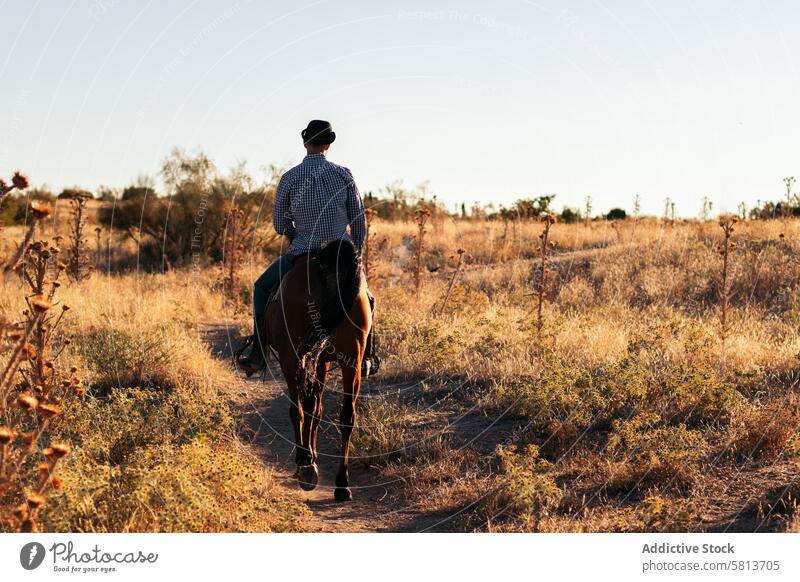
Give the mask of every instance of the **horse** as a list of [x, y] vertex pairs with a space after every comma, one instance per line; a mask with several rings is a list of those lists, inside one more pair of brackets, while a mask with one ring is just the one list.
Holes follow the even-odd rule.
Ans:
[[317, 431], [322, 415], [322, 397], [327, 376], [333, 363], [337, 363], [341, 371], [343, 390], [343, 404], [340, 417], [341, 455], [335, 482], [334, 498], [338, 501], [351, 501], [353, 496], [349, 487], [348, 459], [351, 437], [356, 421], [356, 404], [361, 382], [361, 366], [373, 317], [361, 262], [351, 241], [345, 239], [328, 243], [317, 251], [297, 256], [290, 271], [283, 278], [274, 299], [268, 306], [265, 319], [266, 339], [272, 352], [276, 355], [287, 385], [290, 402], [290, 417], [294, 428], [296, 473], [301, 489], [312, 491], [320, 481], [317, 463]]

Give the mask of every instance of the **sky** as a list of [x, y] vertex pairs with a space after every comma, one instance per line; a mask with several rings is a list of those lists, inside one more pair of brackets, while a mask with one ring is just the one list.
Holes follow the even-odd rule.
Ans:
[[666, 197], [675, 201], [678, 215], [697, 215], [707, 195], [717, 212], [734, 211], [738, 204], [782, 197], [784, 176], [800, 175], [800, 33], [800, 3], [793, 0], [470, 1], [294, 1], [0, 0], [0, 176], [22, 168], [36, 185], [46, 184], [55, 191], [72, 185], [125, 187], [141, 174], [157, 175], [160, 163], [173, 147], [204, 151], [223, 169], [245, 159], [255, 175], [264, 164], [298, 164], [304, 153], [298, 132], [313, 118], [330, 119], [337, 134], [328, 158], [351, 169], [363, 193], [399, 180], [409, 188], [427, 181], [430, 192], [452, 207], [459, 202], [509, 204], [518, 198], [556, 193], [555, 206], [581, 207], [589, 195], [597, 212], [617, 206], [630, 209], [637, 193], [644, 213], [662, 214]]

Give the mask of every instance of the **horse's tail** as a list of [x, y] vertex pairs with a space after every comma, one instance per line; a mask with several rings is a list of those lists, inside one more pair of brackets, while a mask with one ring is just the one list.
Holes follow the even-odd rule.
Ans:
[[336, 329], [346, 318], [353, 306], [360, 291], [361, 281], [361, 265], [359, 257], [352, 242], [345, 240], [328, 244], [316, 253], [320, 274], [320, 289], [317, 303], [312, 299], [310, 304], [314, 310], [310, 313], [311, 327], [301, 350], [300, 367], [298, 371], [298, 382], [305, 394], [309, 394], [316, 377], [316, 372], [320, 357], [330, 346], [330, 338]]
[[360, 291], [361, 281], [361, 265], [359, 256], [351, 241], [343, 239], [337, 242], [332, 242], [323, 247], [319, 252], [318, 257], [321, 275], [320, 319], [319, 324], [322, 332], [326, 335], [331, 335], [335, 330], [345, 319], [351, 310]]

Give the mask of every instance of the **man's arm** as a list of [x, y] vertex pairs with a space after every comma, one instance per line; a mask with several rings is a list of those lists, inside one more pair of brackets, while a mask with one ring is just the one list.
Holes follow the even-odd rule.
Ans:
[[351, 237], [355, 246], [359, 253], [361, 253], [366, 233], [366, 221], [363, 203], [359, 192], [351, 173], [347, 171], [347, 211]]
[[289, 182], [284, 174], [280, 180], [276, 190], [275, 202], [273, 210], [273, 224], [277, 233], [293, 238], [296, 233], [291, 213], [291, 199], [289, 193]]

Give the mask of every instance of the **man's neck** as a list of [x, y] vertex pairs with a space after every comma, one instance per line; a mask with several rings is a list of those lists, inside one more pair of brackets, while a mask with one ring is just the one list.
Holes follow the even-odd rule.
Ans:
[[324, 157], [325, 157], [326, 153], [326, 151], [325, 150], [321, 150], [311, 149], [307, 148], [307, 155], [320, 155]]

